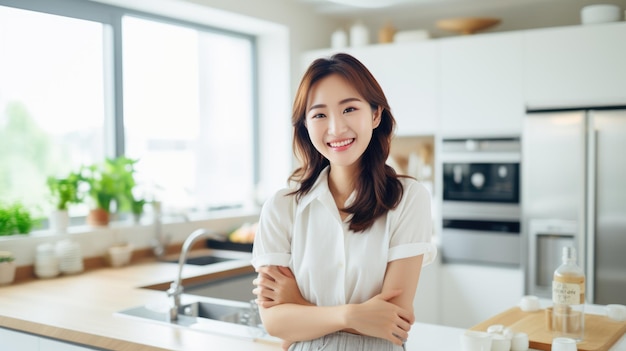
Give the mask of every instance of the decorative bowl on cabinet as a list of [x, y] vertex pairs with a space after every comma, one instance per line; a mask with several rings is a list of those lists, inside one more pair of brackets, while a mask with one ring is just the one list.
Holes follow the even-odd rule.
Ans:
[[458, 32], [462, 34], [467, 35], [472, 34], [480, 30], [486, 29], [496, 25], [500, 23], [500, 19], [494, 18], [483, 18], [465, 17], [457, 18], [443, 19], [436, 22], [436, 26], [441, 29]]

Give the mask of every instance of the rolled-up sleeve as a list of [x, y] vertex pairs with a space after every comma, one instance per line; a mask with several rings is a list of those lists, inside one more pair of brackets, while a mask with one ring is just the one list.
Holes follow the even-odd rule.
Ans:
[[254, 238], [252, 265], [256, 268], [268, 265], [289, 266], [291, 258], [291, 231], [293, 227], [293, 210], [294, 202], [293, 195], [287, 195], [289, 189], [283, 189], [275, 194], [266, 201], [262, 208], [257, 231]]
[[408, 180], [403, 183], [405, 187], [402, 201], [397, 208], [391, 211], [390, 232], [391, 238], [388, 259], [390, 261], [424, 254], [423, 266], [427, 265], [433, 262], [437, 253], [436, 245], [432, 241], [433, 221], [431, 213], [431, 198], [427, 189], [419, 182], [412, 180]]

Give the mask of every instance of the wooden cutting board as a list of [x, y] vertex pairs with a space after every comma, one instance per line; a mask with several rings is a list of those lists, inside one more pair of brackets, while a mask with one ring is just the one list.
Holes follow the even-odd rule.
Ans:
[[[546, 319], [546, 314], [544, 309], [536, 312], [524, 312], [518, 307], [514, 307], [499, 314], [469, 329], [485, 332], [489, 326], [496, 324], [501, 324], [512, 329], [514, 332], [523, 332], [529, 334], [530, 348], [539, 350], [550, 351], [553, 336], [547, 328]], [[620, 322], [612, 321], [603, 315], [585, 314], [585, 327], [583, 340], [577, 344], [578, 351], [605, 351], [609, 350], [611, 346], [625, 334], [626, 330], [626, 321]]]

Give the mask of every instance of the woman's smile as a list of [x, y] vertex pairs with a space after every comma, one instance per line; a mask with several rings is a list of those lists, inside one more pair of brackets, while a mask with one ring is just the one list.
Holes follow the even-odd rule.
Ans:
[[327, 143], [328, 147], [329, 146], [336, 151], [342, 151], [348, 148], [355, 140], [354, 138], [350, 138], [348, 139], [344, 139]]

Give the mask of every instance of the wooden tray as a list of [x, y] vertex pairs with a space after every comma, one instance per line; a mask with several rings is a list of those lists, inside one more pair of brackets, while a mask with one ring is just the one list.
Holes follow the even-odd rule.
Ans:
[[[536, 312], [524, 312], [518, 307], [514, 307], [499, 314], [469, 329], [485, 332], [490, 325], [501, 324], [512, 329], [514, 332], [523, 332], [529, 334], [530, 348], [539, 350], [550, 351], [553, 336], [547, 328], [545, 310], [541, 310]], [[578, 351], [607, 351], [626, 332], [626, 321], [620, 322], [612, 321], [603, 315], [585, 314], [585, 321], [584, 340], [577, 344]]]

